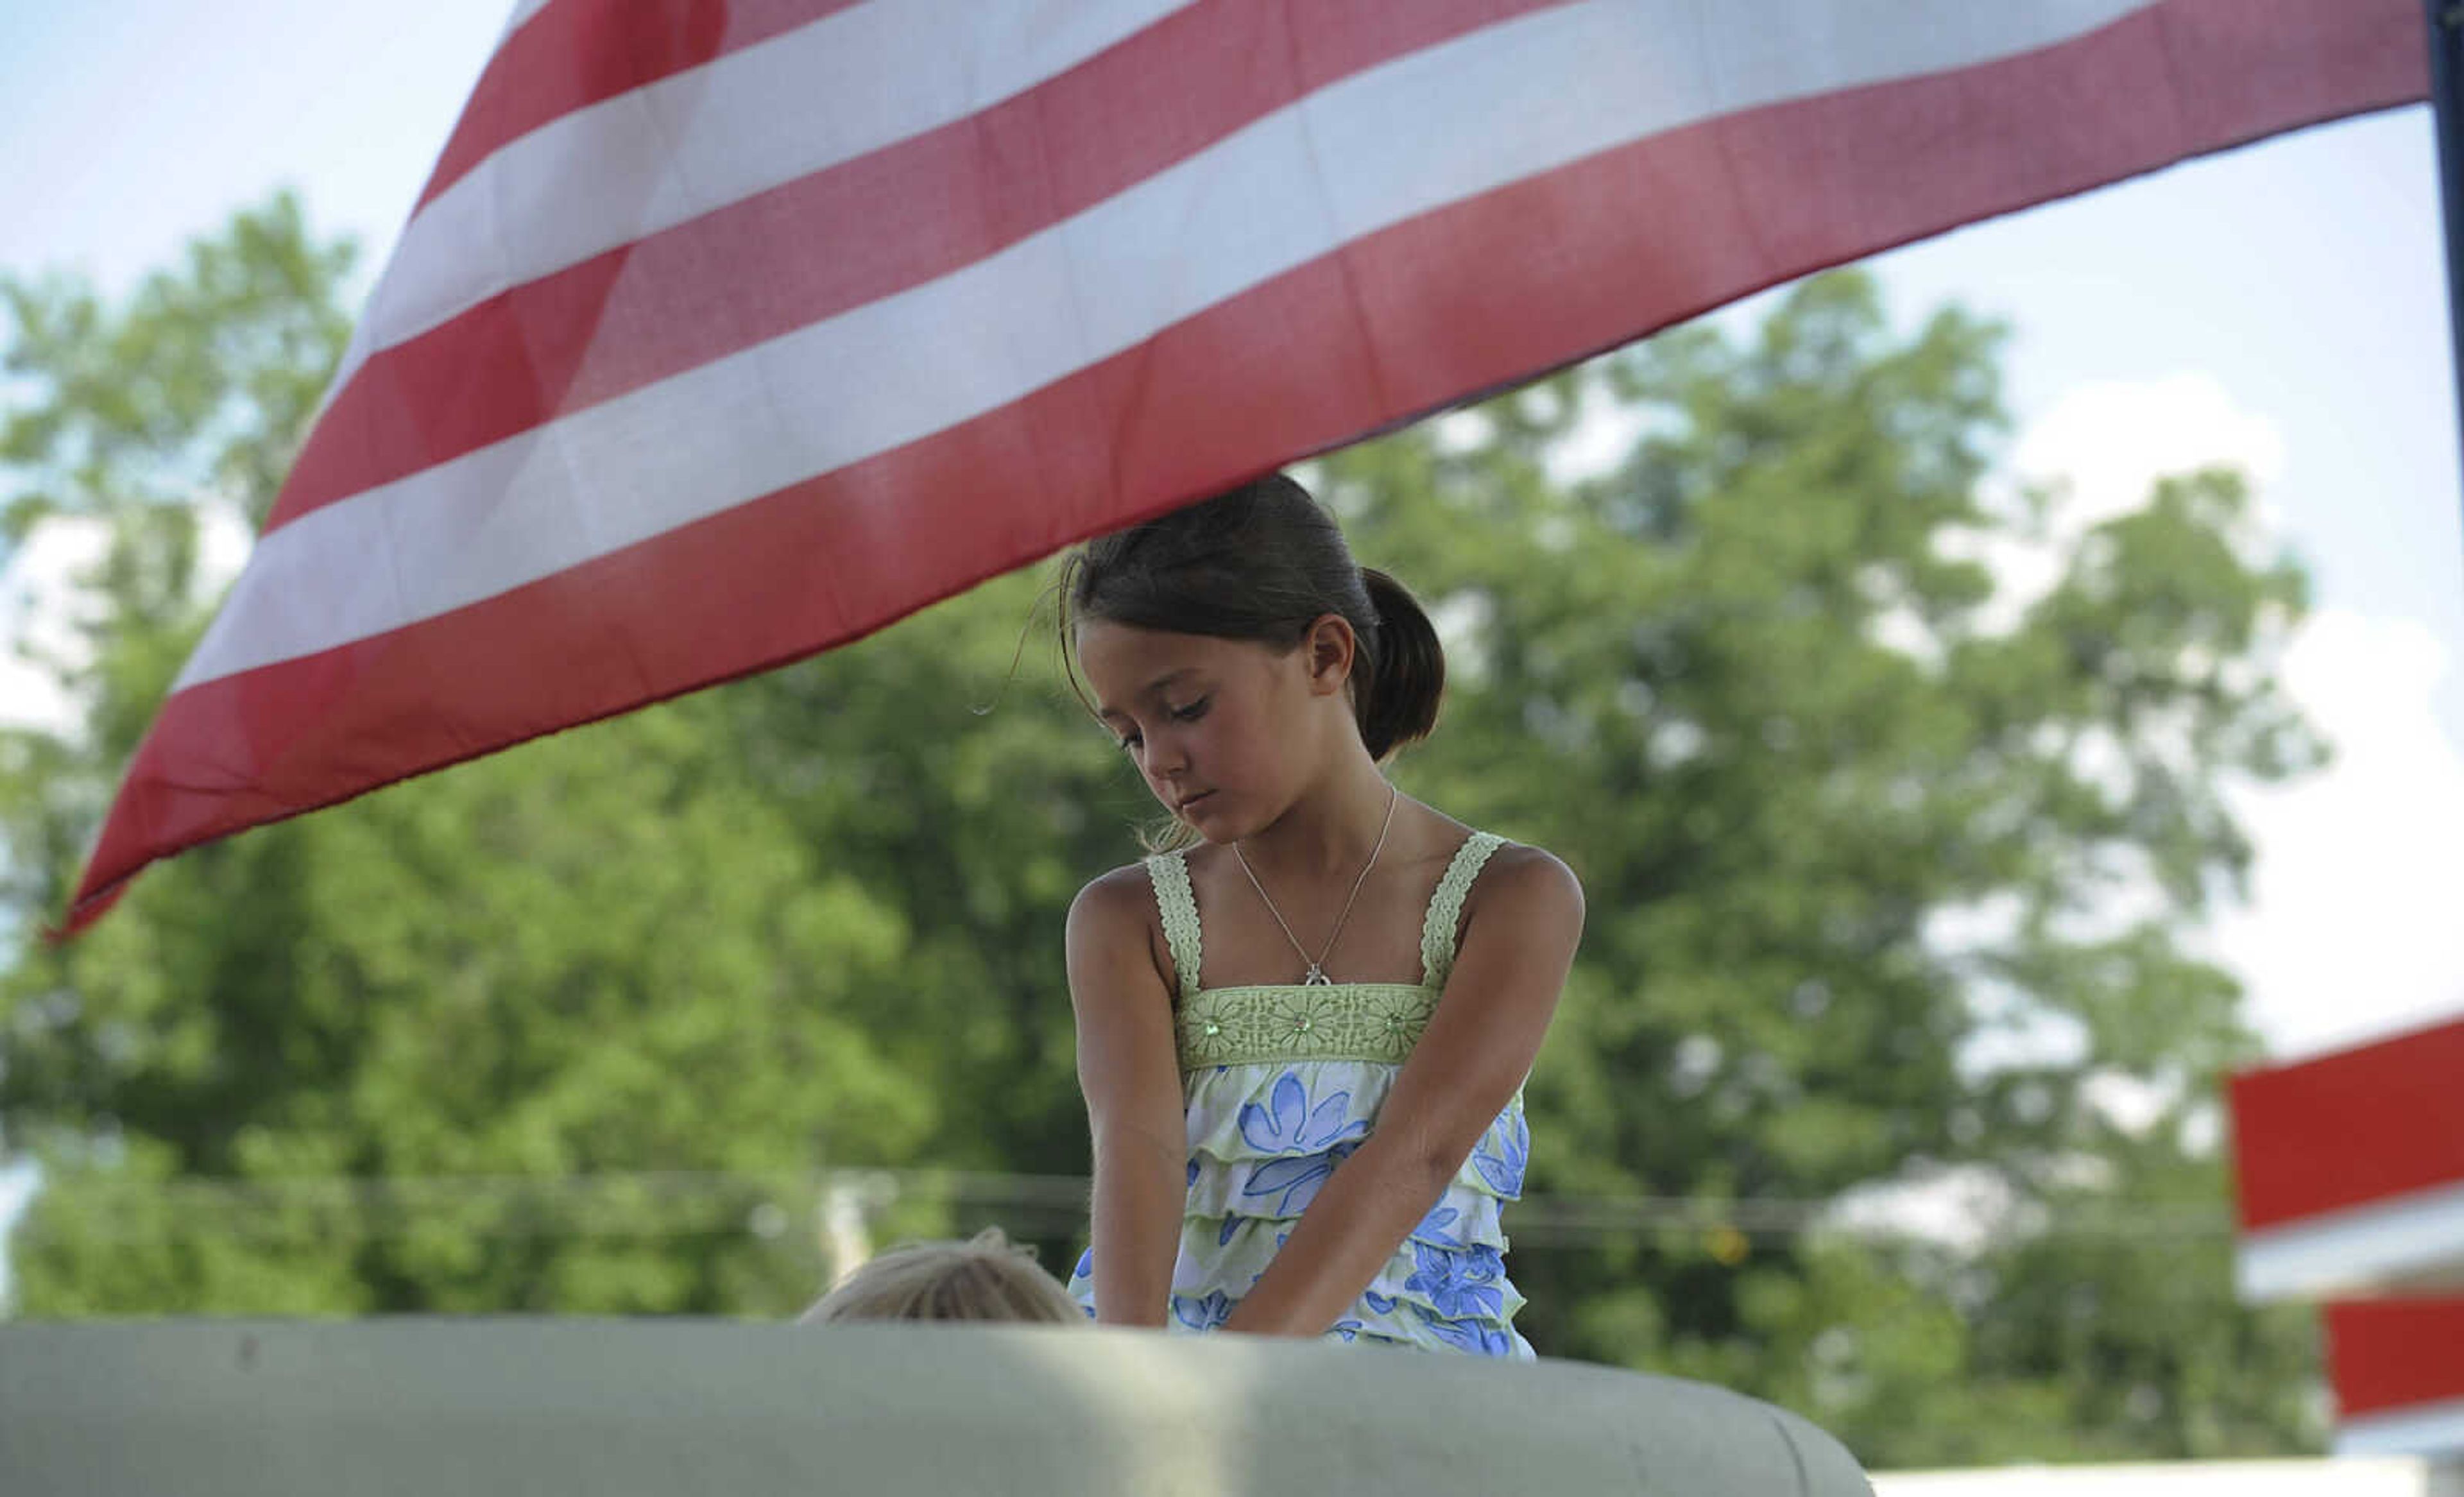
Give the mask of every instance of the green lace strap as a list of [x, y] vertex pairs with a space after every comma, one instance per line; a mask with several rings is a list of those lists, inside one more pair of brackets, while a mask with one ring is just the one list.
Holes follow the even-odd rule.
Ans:
[[1182, 851], [1152, 855], [1145, 863], [1155, 892], [1161, 923], [1177, 974], [1180, 996], [1185, 1002], [1199, 991], [1202, 956], [1202, 942], [1193, 889]]
[[1464, 900], [1486, 861], [1505, 840], [1490, 833], [1475, 831], [1466, 839], [1443, 874], [1431, 898], [1424, 922], [1422, 948], [1425, 985], [1441, 990], [1450, 975], [1457, 953], [1457, 937]]

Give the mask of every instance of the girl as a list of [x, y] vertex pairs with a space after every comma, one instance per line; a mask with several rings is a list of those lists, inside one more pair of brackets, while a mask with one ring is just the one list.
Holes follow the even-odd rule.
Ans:
[[1397, 793], [1379, 763], [1433, 727], [1443, 678], [1442, 651], [1426, 615], [1392, 577], [1355, 565], [1334, 522], [1298, 484], [1278, 474], [1089, 544], [1068, 563], [1062, 585], [1064, 643], [1093, 709], [1174, 818], [1163, 852], [1090, 882], [1069, 911], [1066, 952], [1094, 1157], [1093, 1243], [1072, 1275], [1071, 1292], [1104, 1323], [1360, 1340], [1529, 1358], [1510, 1318], [1523, 1301], [1504, 1273], [1499, 1206], [1519, 1194], [1529, 1145], [1520, 1094], [1571, 965], [1584, 912], [1578, 882], [1545, 850], [1506, 844]]

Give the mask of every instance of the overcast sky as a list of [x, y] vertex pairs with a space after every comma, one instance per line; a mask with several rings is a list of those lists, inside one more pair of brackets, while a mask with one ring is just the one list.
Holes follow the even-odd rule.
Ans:
[[[2261, 852], [2252, 907], [2219, 920], [2209, 938], [2250, 986], [2252, 1015], [2277, 1054], [2299, 1054], [2464, 1012], [2464, 944], [2451, 929], [2464, 879], [2464, 539], [2459, 531], [2458, 449], [2427, 109], [2415, 108], [2302, 133], [1910, 247], [1874, 261], [1904, 319], [1952, 299], [2013, 323], [2008, 388], [2019, 424], [2008, 460], [2014, 473], [2069, 476], [2086, 514], [2135, 503], [2155, 474], [2222, 459], [2251, 472], [2279, 535], [2314, 566], [2318, 608], [2286, 662], [2286, 681], [2340, 749], [2336, 767], [2297, 789], [2243, 798]], [[354, 232], [380, 263], [501, 27], [506, 0], [437, 0], [410, 9], [290, 0], [117, 0], [109, 6], [6, 4], [0, 33], [0, 270], [79, 269], [116, 289], [280, 185], [297, 186], [319, 230]], [[0, 634], [14, 640], [57, 626], [77, 538], [65, 532], [30, 542], [0, 576]], [[42, 716], [50, 699], [31, 671], [0, 666], [0, 715]]]

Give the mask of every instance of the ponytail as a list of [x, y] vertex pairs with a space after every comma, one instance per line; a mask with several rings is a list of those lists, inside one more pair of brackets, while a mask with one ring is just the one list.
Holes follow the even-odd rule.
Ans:
[[1362, 567], [1359, 573], [1376, 622], [1373, 649], [1366, 652], [1367, 677], [1355, 683], [1353, 705], [1365, 746], [1373, 759], [1381, 761], [1401, 747], [1427, 737], [1436, 724], [1445, 675], [1442, 647], [1431, 621], [1404, 584], [1377, 568]]
[[1060, 578], [1061, 649], [1076, 687], [1070, 646], [1080, 623], [1099, 619], [1143, 628], [1264, 642], [1282, 651], [1297, 647], [1315, 620], [1336, 613], [1350, 622], [1357, 641], [1352, 682], [1352, 707], [1367, 751], [1378, 761], [1433, 730], [1444, 681], [1443, 650], [1428, 616], [1400, 583], [1382, 571], [1357, 566], [1332, 517], [1298, 482], [1273, 473], [1188, 508], [1090, 541], [1066, 563]]

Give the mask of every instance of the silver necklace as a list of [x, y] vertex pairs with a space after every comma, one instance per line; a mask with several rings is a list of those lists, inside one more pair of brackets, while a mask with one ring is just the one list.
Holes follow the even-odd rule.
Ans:
[[1322, 967], [1337, 942], [1369, 874], [1375, 867], [1390, 830], [1398, 797], [1398, 788], [1390, 784], [1389, 804], [1379, 836], [1345, 904], [1325, 945], [1315, 959], [1311, 959], [1248, 865], [1237, 840], [1233, 845], [1237, 861], [1296, 953], [1309, 966], [1300, 985], [1333, 985]]

